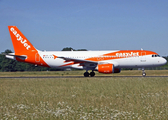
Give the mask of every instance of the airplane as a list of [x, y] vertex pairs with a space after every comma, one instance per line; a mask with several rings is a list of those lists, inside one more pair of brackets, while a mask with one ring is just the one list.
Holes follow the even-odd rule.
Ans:
[[[161, 58], [156, 52], [140, 49], [142, 50], [124, 50], [102, 51], [41, 51], [35, 48], [22, 33], [16, 26], [8, 26], [9, 31], [13, 45], [15, 53], [12, 53], [6, 54], [6, 58], [13, 59], [22, 62], [33, 64], [36, 66], [42, 66], [52, 68], [68, 68], [83, 69], [87, 71], [85, 73], [84, 71], [84, 77], [92, 77], [96, 76], [94, 71], [99, 71], [97, 72], [107, 74], [114, 73], [119, 73], [121, 72], [121, 68], [142, 68], [142, 76], [146, 76], [145, 70], [144, 69], [148, 67], [155, 67], [163, 65], [167, 63], [166, 58], [165, 60], [162, 56]], [[91, 70], [90, 74], [88, 71]]]

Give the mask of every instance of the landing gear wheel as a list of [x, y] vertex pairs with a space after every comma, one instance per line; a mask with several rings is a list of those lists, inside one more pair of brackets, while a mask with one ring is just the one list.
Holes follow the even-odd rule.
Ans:
[[90, 76], [93, 77], [95, 76], [95, 72], [90, 72]]
[[89, 77], [89, 72], [85, 72], [84, 75], [84, 77]]
[[142, 68], [142, 76], [145, 77], [146, 75], [145, 70], [146, 69]]
[[143, 71], [142, 76], [145, 77], [146, 75], [145, 71], [144, 73]]

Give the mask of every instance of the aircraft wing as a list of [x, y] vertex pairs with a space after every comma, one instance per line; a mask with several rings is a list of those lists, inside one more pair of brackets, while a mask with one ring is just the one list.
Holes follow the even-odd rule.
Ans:
[[[97, 66], [98, 62], [95, 62], [95, 61], [83, 60], [83, 59], [67, 58], [67, 57], [57, 57], [57, 58], [60, 58], [65, 60], [65, 62], [72, 62], [72, 63], [66, 65], [70, 65], [71, 64], [72, 65], [72, 63], [74, 64], [80, 64], [81, 66], [86, 66], [87, 65], [88, 66], [88, 65], [94, 65]], [[64, 64], [63, 66], [65, 66]]]
[[64, 59], [66, 63], [67, 62], [72, 62], [83, 63], [87, 62], [88, 63], [97, 63], [98, 65], [98, 63], [94, 61], [84, 60], [71, 58], [61, 57], [56, 57], [59, 58]]

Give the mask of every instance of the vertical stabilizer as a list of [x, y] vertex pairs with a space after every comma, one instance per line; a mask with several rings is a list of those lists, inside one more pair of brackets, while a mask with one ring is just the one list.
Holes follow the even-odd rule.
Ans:
[[[21, 32], [16, 26], [8, 26], [9, 30], [9, 31], [13, 45], [15, 53], [14, 54], [12, 59], [16, 59], [18, 61], [25, 62], [37, 65], [49, 67], [46, 63], [41, 57], [38, 50], [33, 46]], [[7, 56], [11, 56], [13, 55], [9, 55]]]
[[32, 52], [38, 51], [35, 49], [35, 48], [27, 39], [16, 26], [8, 26], [10, 35], [11, 35], [11, 38], [13, 45], [15, 53], [15, 55], [25, 55], [25, 54], [27, 55], [31, 53]]

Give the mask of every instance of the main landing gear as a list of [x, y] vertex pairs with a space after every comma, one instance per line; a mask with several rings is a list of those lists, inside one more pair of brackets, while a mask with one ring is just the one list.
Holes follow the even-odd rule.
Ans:
[[142, 68], [142, 76], [145, 77], [146, 75], [144, 68]]
[[90, 77], [88, 76], [93, 77], [95, 76], [95, 72], [93, 71], [89, 73], [87, 70], [84, 74], [84, 77]]

